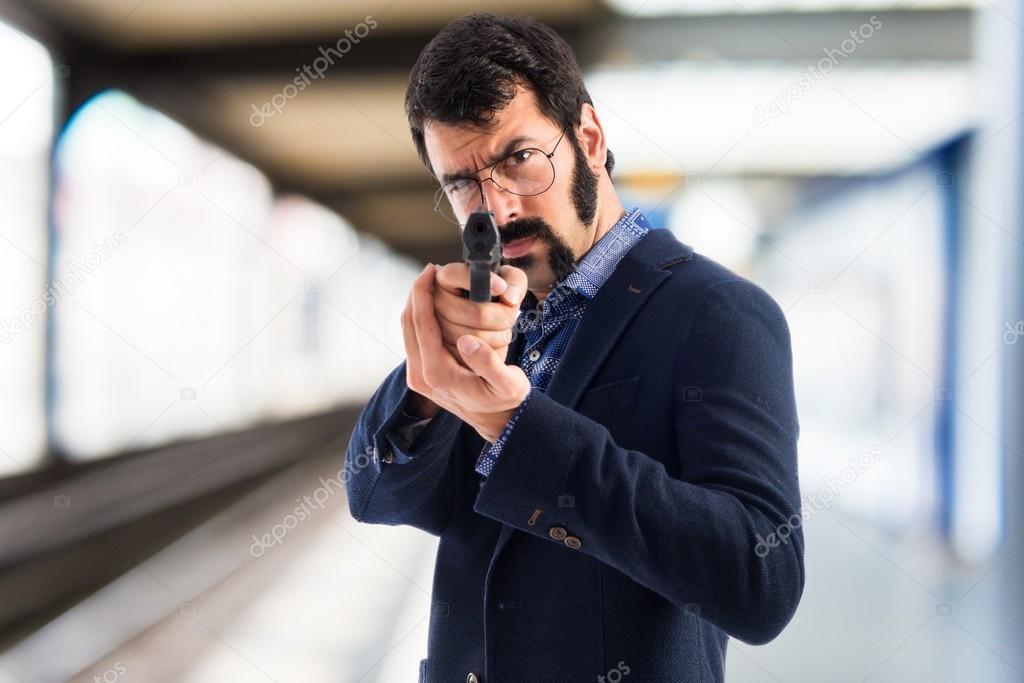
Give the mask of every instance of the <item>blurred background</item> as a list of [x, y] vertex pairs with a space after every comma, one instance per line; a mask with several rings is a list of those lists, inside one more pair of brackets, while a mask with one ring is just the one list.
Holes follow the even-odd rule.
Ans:
[[432, 212], [433, 185], [415, 155], [402, 106], [406, 77], [419, 50], [446, 21], [477, 9], [532, 15], [553, 25], [575, 48], [617, 161], [613, 179], [626, 207], [641, 206], [657, 225], [765, 288], [785, 310], [794, 339], [808, 585], [791, 627], [766, 647], [730, 641], [727, 674], [732, 681], [1018, 681], [1024, 679], [1024, 524], [1024, 381], [1024, 218], [1022, 214], [1024, 11], [1013, 0], [512, 0], [417, 2], [410, 0], [0, 0], [0, 677], [7, 681], [414, 681], [425, 649], [436, 538], [408, 528], [356, 524], [348, 515], [341, 467], [352, 423], [372, 391], [404, 357], [399, 318], [411, 282], [424, 263], [460, 260], [458, 232]]

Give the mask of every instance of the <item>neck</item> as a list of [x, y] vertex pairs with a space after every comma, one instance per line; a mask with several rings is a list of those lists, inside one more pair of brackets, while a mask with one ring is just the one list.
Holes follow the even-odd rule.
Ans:
[[[584, 245], [583, 250], [577, 256], [578, 263], [608, 232], [615, 223], [626, 214], [626, 208], [615, 192], [615, 186], [611, 184], [611, 178], [601, 169], [601, 178], [597, 183], [597, 208], [592, 225], [594, 229], [593, 235], [589, 243]], [[552, 283], [551, 287], [545, 291], [529, 290], [536, 296], [538, 301], [543, 302], [555, 288], [556, 283]]]
[[604, 235], [608, 233], [611, 229], [625, 214], [626, 210], [610, 185], [609, 181], [609, 187], [604, 196], [610, 197], [607, 205], [599, 206], [594, 223], [595, 229], [593, 239], [583, 252], [577, 259], [577, 261], [583, 257]]
[[[577, 262], [584, 257], [589, 250], [625, 215], [626, 210], [617, 195], [606, 173], [599, 185], [599, 197], [605, 197], [608, 201], [600, 202], [592, 224], [594, 228], [592, 239], [584, 246], [583, 250], [576, 258]], [[557, 283], [553, 283], [550, 289], [543, 291], [531, 290], [539, 302], [543, 302]]]

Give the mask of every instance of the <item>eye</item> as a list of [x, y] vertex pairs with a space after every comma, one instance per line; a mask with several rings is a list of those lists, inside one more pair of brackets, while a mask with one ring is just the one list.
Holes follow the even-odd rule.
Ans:
[[458, 197], [463, 196], [471, 191], [475, 184], [474, 180], [466, 178], [461, 178], [449, 182], [445, 187], [445, 192], [452, 197]]
[[530, 149], [524, 149], [515, 152], [506, 158], [504, 164], [505, 167], [511, 167], [520, 166], [526, 164], [533, 153], [534, 155], [534, 150]]

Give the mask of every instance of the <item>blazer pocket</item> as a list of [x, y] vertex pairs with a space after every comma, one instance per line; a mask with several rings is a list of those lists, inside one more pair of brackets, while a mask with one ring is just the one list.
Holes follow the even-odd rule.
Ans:
[[639, 382], [639, 376], [627, 378], [606, 383], [591, 388], [584, 393], [578, 405], [579, 412], [607, 426], [616, 423], [624, 425], [631, 419], [636, 407]]

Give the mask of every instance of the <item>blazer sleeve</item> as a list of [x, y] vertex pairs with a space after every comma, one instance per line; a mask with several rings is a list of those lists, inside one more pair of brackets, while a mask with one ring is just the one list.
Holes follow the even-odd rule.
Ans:
[[420, 427], [411, 444], [401, 436], [404, 427], [408, 427], [409, 418], [402, 409], [410, 392], [406, 384], [406, 364], [404, 360], [384, 381], [371, 397], [357, 420], [347, 447], [343, 472], [351, 516], [359, 522], [394, 525], [409, 525], [439, 536], [450, 513], [453, 498], [454, 450], [462, 420], [443, 409]]
[[397, 437], [397, 442], [391, 439], [391, 443], [397, 443], [402, 450], [408, 451], [415, 441], [417, 436], [430, 421], [432, 418], [420, 418], [409, 414], [402, 410], [398, 420], [390, 433], [392, 436]]
[[[764, 644], [779, 634], [792, 617], [803, 591], [804, 573], [797, 462], [798, 425], [793, 384], [790, 336], [784, 313], [766, 292], [750, 281], [738, 277], [708, 287], [675, 353], [672, 394], [674, 478], [659, 459], [616, 445], [607, 428], [538, 391], [520, 417], [490, 475], [477, 494], [474, 510], [530, 534], [567, 546], [566, 552], [584, 552], [621, 572], [680, 607], [693, 610], [734, 637], [752, 644]], [[785, 529], [789, 535], [766, 552], [762, 540]], [[573, 507], [558, 506], [560, 494], [574, 495]], [[537, 507], [543, 511], [542, 524], [530, 519]], [[567, 534], [575, 537], [571, 545], [563, 543]]]

